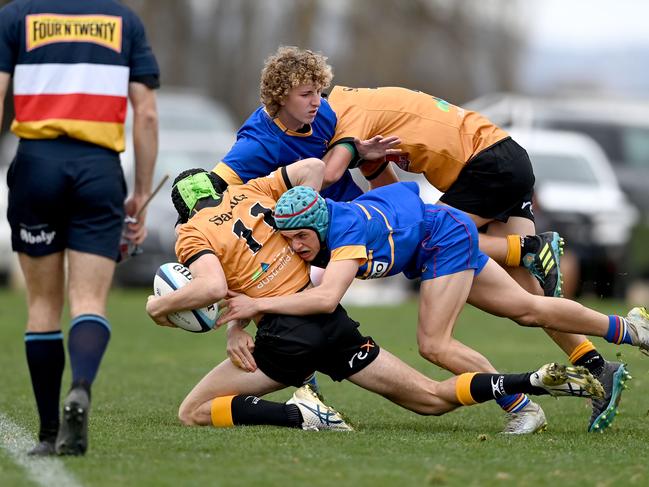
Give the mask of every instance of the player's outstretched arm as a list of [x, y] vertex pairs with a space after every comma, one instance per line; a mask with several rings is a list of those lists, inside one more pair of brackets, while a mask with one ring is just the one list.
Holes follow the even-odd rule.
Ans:
[[354, 279], [359, 266], [358, 260], [343, 260], [329, 262], [320, 285], [295, 294], [283, 296], [259, 298], [254, 299], [244, 295], [236, 295], [226, 300], [224, 305], [227, 309], [219, 318], [217, 325], [223, 324], [233, 319], [247, 319], [261, 314], [272, 313], [295, 315], [304, 315], [333, 312]]
[[324, 189], [339, 180], [350, 165], [355, 156], [360, 159], [369, 161], [382, 160], [389, 154], [400, 154], [403, 152], [396, 148], [402, 141], [396, 136], [385, 137], [378, 135], [366, 140], [354, 139], [354, 148], [349, 142], [334, 145], [325, 155], [323, 159], [326, 166], [323, 185]]
[[336, 145], [328, 151], [323, 158], [325, 165], [323, 188], [326, 188], [340, 179], [348, 168], [352, 159], [353, 155], [351, 151], [343, 145]]

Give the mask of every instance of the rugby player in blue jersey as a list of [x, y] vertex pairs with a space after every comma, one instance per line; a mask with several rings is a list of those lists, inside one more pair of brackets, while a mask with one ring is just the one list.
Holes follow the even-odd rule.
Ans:
[[[521, 288], [501, 267], [479, 250], [477, 227], [465, 213], [447, 206], [426, 204], [421, 200], [416, 183], [397, 183], [368, 192], [351, 202], [343, 203], [326, 200], [311, 188], [295, 187], [280, 198], [275, 209], [276, 225], [295, 251], [306, 261], [326, 266], [322, 282], [319, 286], [289, 296], [255, 299], [240, 295], [227, 300], [227, 311], [221, 316], [219, 323], [252, 317], [258, 313], [284, 313], [298, 315], [329, 312], [337, 305], [355, 278], [367, 279], [385, 277], [403, 272], [409, 278], [421, 278], [419, 319], [417, 333], [420, 355], [456, 374], [476, 370], [493, 373], [495, 369], [484, 356], [453, 338], [453, 330], [458, 316], [465, 302], [496, 315], [507, 317], [521, 325], [602, 337], [611, 343], [635, 345], [649, 352], [649, 314], [645, 308], [633, 308], [626, 317], [603, 314], [566, 299], [533, 295]], [[590, 426], [596, 430], [608, 426], [615, 415], [620, 391], [615, 391], [609, 406]], [[511, 401], [529, 400], [523, 395], [513, 395]]]

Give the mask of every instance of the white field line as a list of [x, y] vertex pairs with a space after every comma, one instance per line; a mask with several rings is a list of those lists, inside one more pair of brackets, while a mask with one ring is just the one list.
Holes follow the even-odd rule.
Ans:
[[81, 485], [71, 473], [67, 472], [62, 461], [55, 457], [31, 457], [26, 454], [35, 444], [35, 439], [0, 411], [0, 448], [4, 449], [12, 460], [23, 468], [31, 481], [43, 487], [81, 487]]

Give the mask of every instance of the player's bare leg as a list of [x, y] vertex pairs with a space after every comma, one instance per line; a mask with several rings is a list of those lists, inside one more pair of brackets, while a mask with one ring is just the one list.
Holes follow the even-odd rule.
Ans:
[[[406, 364], [386, 350], [381, 349], [376, 359], [361, 371], [349, 377], [350, 381], [366, 389], [381, 395], [407, 409], [423, 415], [442, 415], [462, 405], [468, 405], [498, 399], [504, 396], [522, 393], [564, 395], [579, 397], [597, 396], [604, 393], [585, 368], [566, 367], [555, 364], [548, 364], [537, 371], [524, 374], [468, 373], [453, 377], [441, 382], [434, 381]], [[493, 387], [494, 382], [500, 386]]]
[[116, 262], [105, 257], [88, 253], [68, 250], [68, 291], [71, 319], [68, 344], [72, 373], [72, 384], [63, 406], [63, 417], [56, 444], [57, 453], [61, 455], [84, 455], [88, 446], [88, 419], [91, 395], [91, 388], [109, 340], [111, 331], [109, 322], [106, 318], [106, 304]]
[[[599, 423], [598, 418], [604, 414], [608, 420], [606, 427], [612, 422], [617, 410], [616, 405], [619, 401], [622, 389], [622, 381], [628, 374], [623, 363], [616, 362], [606, 362], [591, 342], [584, 335], [567, 334], [545, 329], [546, 333], [566, 354], [573, 364], [586, 366], [595, 377], [601, 380], [606, 391], [606, 399], [593, 401], [593, 413], [588, 429], [592, 429]], [[506, 258], [507, 247], [505, 237], [509, 235], [536, 235], [536, 229], [533, 221], [519, 217], [510, 217], [507, 222], [493, 222], [489, 224], [487, 239], [480, 241], [481, 247], [486, 244], [492, 253], [502, 258]], [[524, 267], [504, 267], [509, 273], [524, 289], [533, 294], [541, 296], [545, 294], [538, 280]], [[562, 276], [558, 275], [560, 290], [562, 285]], [[504, 260], [495, 259], [498, 263], [503, 264]], [[546, 265], [552, 265], [551, 260], [547, 260]]]
[[209, 372], [192, 390], [183, 401], [179, 409], [178, 416], [181, 422], [188, 426], [200, 426], [231, 427], [237, 425], [266, 424], [315, 430], [326, 429], [341, 431], [352, 431], [336, 411], [321, 402], [309, 386], [304, 386], [296, 390], [291, 399], [284, 404], [265, 400], [258, 397], [287, 387], [271, 379], [259, 369], [254, 372], [247, 372], [235, 366], [230, 359], [226, 359]]
[[[487, 372], [496, 373], [495, 369], [484, 356], [453, 338], [452, 332], [459, 314], [465, 303], [474, 279], [474, 271], [465, 271], [424, 281], [420, 289], [420, 302], [418, 332], [418, 340], [421, 355], [440, 366], [457, 374], [465, 372]], [[527, 434], [542, 430], [546, 425], [545, 415], [540, 407], [523, 394], [501, 397], [497, 402], [507, 415], [507, 421], [504, 432], [510, 434]]]

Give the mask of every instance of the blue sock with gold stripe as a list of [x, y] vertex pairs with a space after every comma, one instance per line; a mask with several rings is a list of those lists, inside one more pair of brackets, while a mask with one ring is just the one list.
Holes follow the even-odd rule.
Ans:
[[503, 410], [508, 413], [514, 413], [518, 412], [524, 408], [528, 403], [529, 405], [530, 399], [524, 394], [520, 393], [518, 394], [508, 395], [495, 400]]
[[628, 332], [628, 326], [625, 318], [615, 315], [609, 315], [609, 329], [605, 337], [604, 337], [608, 342], [616, 344], [632, 344], [631, 338]]

